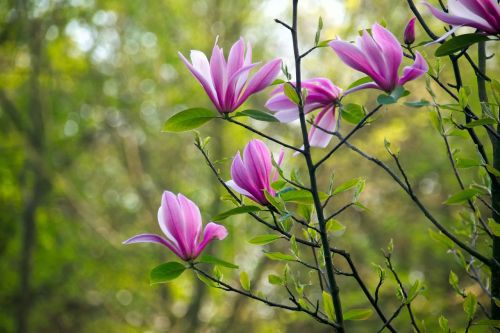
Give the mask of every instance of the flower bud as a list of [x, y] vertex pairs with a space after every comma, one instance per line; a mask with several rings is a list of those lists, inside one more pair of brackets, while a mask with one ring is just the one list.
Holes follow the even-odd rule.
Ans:
[[415, 22], [416, 18], [414, 16], [408, 23], [404, 31], [404, 43], [408, 45], [412, 44], [415, 40]]

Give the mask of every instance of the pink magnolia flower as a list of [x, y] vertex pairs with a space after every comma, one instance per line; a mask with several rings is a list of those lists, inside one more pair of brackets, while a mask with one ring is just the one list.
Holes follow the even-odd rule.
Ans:
[[[271, 187], [271, 183], [277, 180], [278, 176], [277, 170], [273, 170], [272, 159], [271, 153], [265, 144], [261, 140], [254, 139], [249, 142], [244, 149], [242, 158], [240, 152], [235, 155], [231, 168], [231, 175], [232, 179], [225, 183], [239, 193], [262, 205], [267, 205], [268, 201], [265, 196], [265, 190], [272, 196], [276, 195], [275, 190]], [[283, 158], [283, 150], [279, 156], [277, 164], [280, 165]]]
[[404, 43], [408, 45], [412, 44], [415, 40], [415, 24], [416, 18], [414, 17], [410, 19], [405, 28], [404, 33]]
[[161, 205], [158, 211], [158, 218], [159, 226], [167, 238], [154, 234], [143, 234], [137, 235], [125, 241], [124, 244], [139, 243], [145, 242], [156, 243], [166, 246], [180, 258], [186, 261], [196, 258], [211, 241], [216, 238], [220, 240], [224, 239], [228, 233], [225, 227], [212, 222], [208, 223], [202, 233], [202, 223], [200, 211], [196, 204], [181, 194], [176, 195], [168, 191], [164, 191], [162, 198]]
[[[454, 30], [461, 26], [467, 26], [475, 28], [486, 33], [495, 35], [500, 33], [500, 7], [496, 0], [448, 0], [448, 14], [432, 6], [427, 2], [423, 2], [435, 17], [448, 24], [456, 26]], [[450, 34], [445, 34], [444, 38]]]
[[210, 63], [204, 53], [194, 50], [191, 51], [191, 63], [179, 52], [180, 57], [191, 72], [200, 83], [216, 108], [221, 113], [229, 113], [235, 110], [248, 99], [250, 95], [260, 92], [272, 83], [280, 71], [281, 59], [275, 59], [265, 64], [247, 83], [250, 70], [255, 67], [258, 63], [252, 63], [252, 49], [250, 43], [247, 43], [247, 49], [245, 55], [245, 43], [242, 37], [231, 48], [227, 62], [224, 56], [223, 49], [218, 46], [216, 41], [211, 56]]
[[403, 75], [399, 78], [399, 68], [402, 62], [403, 52], [400, 44], [393, 34], [379, 24], [374, 24], [371, 30], [372, 36], [365, 30], [362, 36], [356, 39], [356, 45], [340, 40], [334, 40], [329, 43], [330, 47], [334, 50], [343, 62], [354, 69], [364, 73], [373, 79], [374, 82], [366, 83], [353, 88], [344, 93], [347, 94], [358, 90], [370, 88], [382, 90], [386, 92], [390, 92], [398, 86], [402, 86], [407, 82], [418, 78], [426, 73], [428, 69], [427, 64], [419, 52], [415, 52], [416, 57], [413, 65], [403, 68]]
[[[337, 123], [336, 118], [336, 104], [341, 94], [342, 90], [333, 84], [329, 79], [323, 78], [314, 78], [302, 81], [302, 87], [307, 89], [307, 95], [304, 106], [304, 110], [306, 114], [315, 110], [321, 110], [314, 119], [314, 125], [309, 132], [309, 141], [311, 146], [318, 147], [326, 147], [331, 139], [331, 135], [324, 132], [323, 129], [333, 132], [336, 128]], [[266, 103], [266, 107], [271, 111], [275, 112], [275, 117], [279, 120], [284, 123], [293, 121], [299, 118], [299, 114], [297, 105], [290, 101], [288, 97], [284, 94], [284, 87], [281, 85], [271, 93], [271, 96]]]

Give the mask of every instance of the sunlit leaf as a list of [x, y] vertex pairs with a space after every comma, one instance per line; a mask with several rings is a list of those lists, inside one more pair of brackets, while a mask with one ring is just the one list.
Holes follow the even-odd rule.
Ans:
[[217, 117], [217, 114], [210, 110], [202, 108], [192, 108], [180, 112], [176, 114], [171, 117], [165, 122], [162, 130], [166, 132], [180, 132], [192, 130], [197, 128], [203, 125], [209, 121]]
[[181, 275], [185, 271], [186, 267], [182, 264], [178, 262], [167, 262], [156, 267], [151, 270], [150, 275], [150, 283], [152, 284], [163, 283], [171, 281], [175, 279]]

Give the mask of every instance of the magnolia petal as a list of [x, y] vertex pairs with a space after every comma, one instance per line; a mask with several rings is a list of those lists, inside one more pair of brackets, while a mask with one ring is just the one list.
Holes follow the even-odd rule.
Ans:
[[490, 24], [485, 24], [483, 20], [478, 22], [476, 20], [461, 16], [457, 16], [446, 13], [434, 7], [427, 2], [423, 2], [423, 6], [424, 5], [428, 8], [435, 17], [444, 22], [453, 25], [465, 25], [479, 29], [486, 32], [493, 33]]
[[369, 82], [357, 86], [347, 90], [342, 94], [345, 96], [346, 96], [354, 92], [365, 89], [372, 89], [383, 90], [379, 85], [374, 82]]
[[224, 226], [211, 222], [206, 225], [203, 234], [203, 239], [199, 245], [198, 245], [193, 257], [196, 258], [204, 249], [211, 241], [215, 239], [222, 240], [229, 234], [227, 230]]
[[400, 79], [399, 81], [399, 85], [403, 85], [407, 82], [413, 80], [414, 80], [425, 74], [428, 70], [428, 65], [425, 60], [417, 50], [415, 53], [415, 59], [414, 63], [410, 66], [405, 67], [403, 70], [403, 75]]
[[258, 202], [258, 200], [250, 193], [236, 184], [233, 180], [228, 180], [230, 181], [226, 181], [225, 184], [240, 194], [246, 196], [255, 201]]
[[196, 241], [200, 235], [202, 226], [202, 222], [200, 210], [196, 204], [181, 194], [178, 194], [178, 199], [181, 210], [183, 214], [186, 238], [189, 248], [191, 255], [195, 249]]
[[249, 142], [246, 146], [243, 153], [243, 160], [248, 174], [254, 181], [258, 189], [262, 191], [264, 189], [270, 192], [270, 174], [272, 170], [271, 154], [266, 145], [261, 140], [255, 139]]
[[377, 81], [382, 81], [383, 79], [371, 66], [364, 53], [354, 45], [344, 41], [338, 40], [334, 40], [329, 43], [329, 45], [336, 53], [343, 62], [355, 70], [360, 71], [371, 77]]
[[167, 240], [158, 235], [152, 234], [140, 234], [135, 236], [134, 236], [127, 240], [122, 243], [122, 244], [145, 243], [155, 243], [160, 244], [170, 249], [175, 254], [179, 257], [184, 260], [188, 259], [188, 258], [184, 256], [178, 248], [173, 244], [172, 244]]
[[[206, 76], [205, 78], [206, 73], [202, 73], [189, 62], [180, 51], [178, 54], [181, 59], [202, 86], [210, 99], [216, 108], [217, 110], [221, 111], [221, 106], [217, 97], [213, 84], [211, 76], [209, 80]], [[199, 61], [200, 61], [200, 58], [195, 58]], [[200, 52], [198, 51], [191, 51], [194, 52]], [[200, 68], [204, 68], [201, 65]]]
[[164, 191], [162, 198], [162, 202], [159, 211], [160, 223], [160, 227], [165, 234], [170, 238], [171, 236], [177, 243], [179, 248], [183, 254], [187, 255], [190, 251], [189, 243], [187, 239], [186, 227], [183, 213], [179, 204], [177, 196], [173, 193], [169, 191]]
[[314, 121], [314, 124], [311, 128], [309, 135], [309, 141], [311, 146], [323, 148], [327, 146], [331, 139], [332, 135], [322, 130], [323, 129], [330, 132], [335, 132], [336, 126], [335, 107], [325, 107], [317, 116]]
[[253, 77], [248, 84], [243, 93], [239, 98], [237, 103], [236, 108], [238, 107], [246, 101], [250, 95], [254, 94], [268, 87], [274, 80], [278, 74], [280, 70], [281, 64], [281, 59], [274, 59], [263, 66]]
[[261, 198], [261, 189], [259, 189], [253, 178], [250, 175], [247, 169], [245, 164], [242, 159], [239, 151], [235, 156], [232, 163], [231, 168], [231, 176], [236, 185], [243, 189], [250, 194], [252, 198], [255, 198], [258, 203]]
[[393, 89], [398, 79], [398, 74], [399, 68], [402, 62], [403, 54], [401, 46], [398, 40], [391, 32], [377, 23], [372, 26], [372, 34], [374, 39], [383, 51], [384, 58], [386, 63], [387, 71], [385, 74], [389, 81], [387, 85], [381, 87], [385, 89], [383, 90], [389, 91]]

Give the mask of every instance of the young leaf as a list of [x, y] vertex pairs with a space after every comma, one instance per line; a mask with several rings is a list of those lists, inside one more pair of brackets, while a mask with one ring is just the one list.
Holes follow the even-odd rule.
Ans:
[[213, 221], [220, 221], [225, 219], [230, 216], [252, 212], [256, 212], [262, 210], [258, 207], [249, 205], [250, 206], [242, 206], [234, 208], [222, 213], [220, 213], [212, 218]]
[[475, 295], [471, 293], [466, 296], [466, 297], [463, 304], [463, 308], [466, 314], [467, 314], [467, 318], [469, 321], [472, 320], [475, 314], [477, 307], [477, 299]]
[[419, 108], [427, 106], [431, 105], [429, 104], [431, 103], [425, 100], [421, 100], [419, 101], [415, 101], [405, 102], [404, 105], [415, 108]]
[[240, 281], [241, 285], [244, 290], [249, 291], [251, 286], [250, 284], [250, 280], [247, 273], [244, 271], [243, 270], [240, 274]]
[[448, 319], [447, 319], [442, 315], [441, 315], [438, 320], [439, 325], [442, 333], [449, 333], [450, 331], [448, 324]]
[[216, 283], [205, 276], [199, 273], [196, 273], [197, 278], [202, 282], [208, 286], [211, 287], [217, 287], [217, 283]]
[[352, 309], [354, 310], [349, 310], [344, 313], [344, 320], [365, 320], [369, 318], [372, 314], [372, 310], [370, 309]]
[[268, 258], [272, 260], [283, 261], [295, 261], [295, 257], [291, 255], [282, 253], [280, 252], [266, 252], [268, 253], [264, 253]]
[[450, 197], [443, 203], [449, 205], [462, 203], [472, 198], [481, 193], [481, 191], [477, 189], [466, 189], [461, 191], [460, 191], [450, 196]]
[[271, 273], [268, 277], [268, 280], [270, 284], [277, 285], [283, 285], [284, 282], [282, 278], [276, 275], [272, 274]]
[[259, 110], [251, 109], [247, 109], [249, 110], [245, 110], [238, 113], [236, 114], [239, 115], [247, 116], [249, 117], [260, 121], [271, 122], [279, 122], [279, 120], [277, 119], [271, 114], [267, 112]]
[[353, 124], [357, 125], [363, 118], [366, 114], [366, 112], [363, 106], [357, 104], [351, 103], [343, 105], [342, 104], [341, 111], [341, 117], [351, 124]]
[[295, 104], [298, 105], [300, 104], [300, 99], [295, 89], [291, 84], [287, 82], [287, 83], [284, 84], [284, 93], [289, 99], [291, 101]]
[[418, 296], [423, 289], [423, 286], [421, 281], [417, 279], [409, 290], [407, 294], [406, 302], [409, 304], [410, 303]]
[[462, 292], [460, 290], [458, 276], [452, 271], [450, 271], [449, 278], [449, 282], [452, 287], [458, 292]]
[[351, 89], [358, 86], [366, 83], [373, 82], [373, 79], [371, 77], [367, 76], [365, 77], [363, 77], [355, 81], [348, 86], [347, 90]]
[[174, 115], [167, 120], [164, 124], [162, 131], [167, 132], [179, 132], [188, 131], [199, 127], [203, 125], [209, 121], [217, 117], [217, 114], [210, 110], [202, 108], [192, 108], [180, 112]]
[[332, 219], [327, 222], [326, 228], [328, 232], [332, 232], [335, 236], [339, 236], [343, 234], [346, 228], [344, 225], [337, 220], [333, 219]]
[[198, 258], [198, 261], [202, 263], [214, 264], [215, 265], [222, 266], [228, 268], [235, 269], [239, 268], [239, 266], [234, 264], [215, 257], [207, 254], [203, 254], [202, 256]]
[[[306, 190], [290, 190], [292, 191], [288, 191], [280, 193], [280, 196], [283, 201], [287, 202], [291, 202], [307, 204], [311, 204], [314, 202], [313, 199], [312, 193]], [[326, 193], [320, 192], [319, 195], [321, 201], [325, 200], [328, 196]]]
[[488, 221], [489, 228], [490, 228], [494, 236], [495, 235], [496, 237], [500, 237], [500, 223], [496, 223], [492, 218], [489, 218]]
[[336, 318], [335, 317], [334, 305], [333, 304], [332, 297], [328, 292], [324, 291], [322, 293], [323, 304], [325, 312], [325, 313], [327, 316], [331, 321], [335, 321]]
[[360, 178], [354, 178], [343, 183], [336, 188], [335, 189], [333, 193], [333, 195], [337, 195], [338, 194], [346, 191], [357, 186], [358, 184], [362, 179]]
[[253, 238], [248, 241], [250, 244], [259, 245], [263, 245], [271, 243], [281, 238], [283, 238], [279, 235], [266, 234], [264, 235], [260, 235]]
[[184, 265], [178, 262], [167, 262], [156, 267], [151, 270], [150, 275], [150, 284], [165, 283], [174, 280], [182, 274], [186, 268]]
[[472, 33], [468, 33], [470, 34], [465, 34], [454, 37], [450, 39], [437, 48], [435, 52], [435, 57], [441, 57], [449, 55], [453, 53], [464, 49], [475, 43], [482, 41], [486, 41], [490, 39], [486, 36], [481, 34]]

